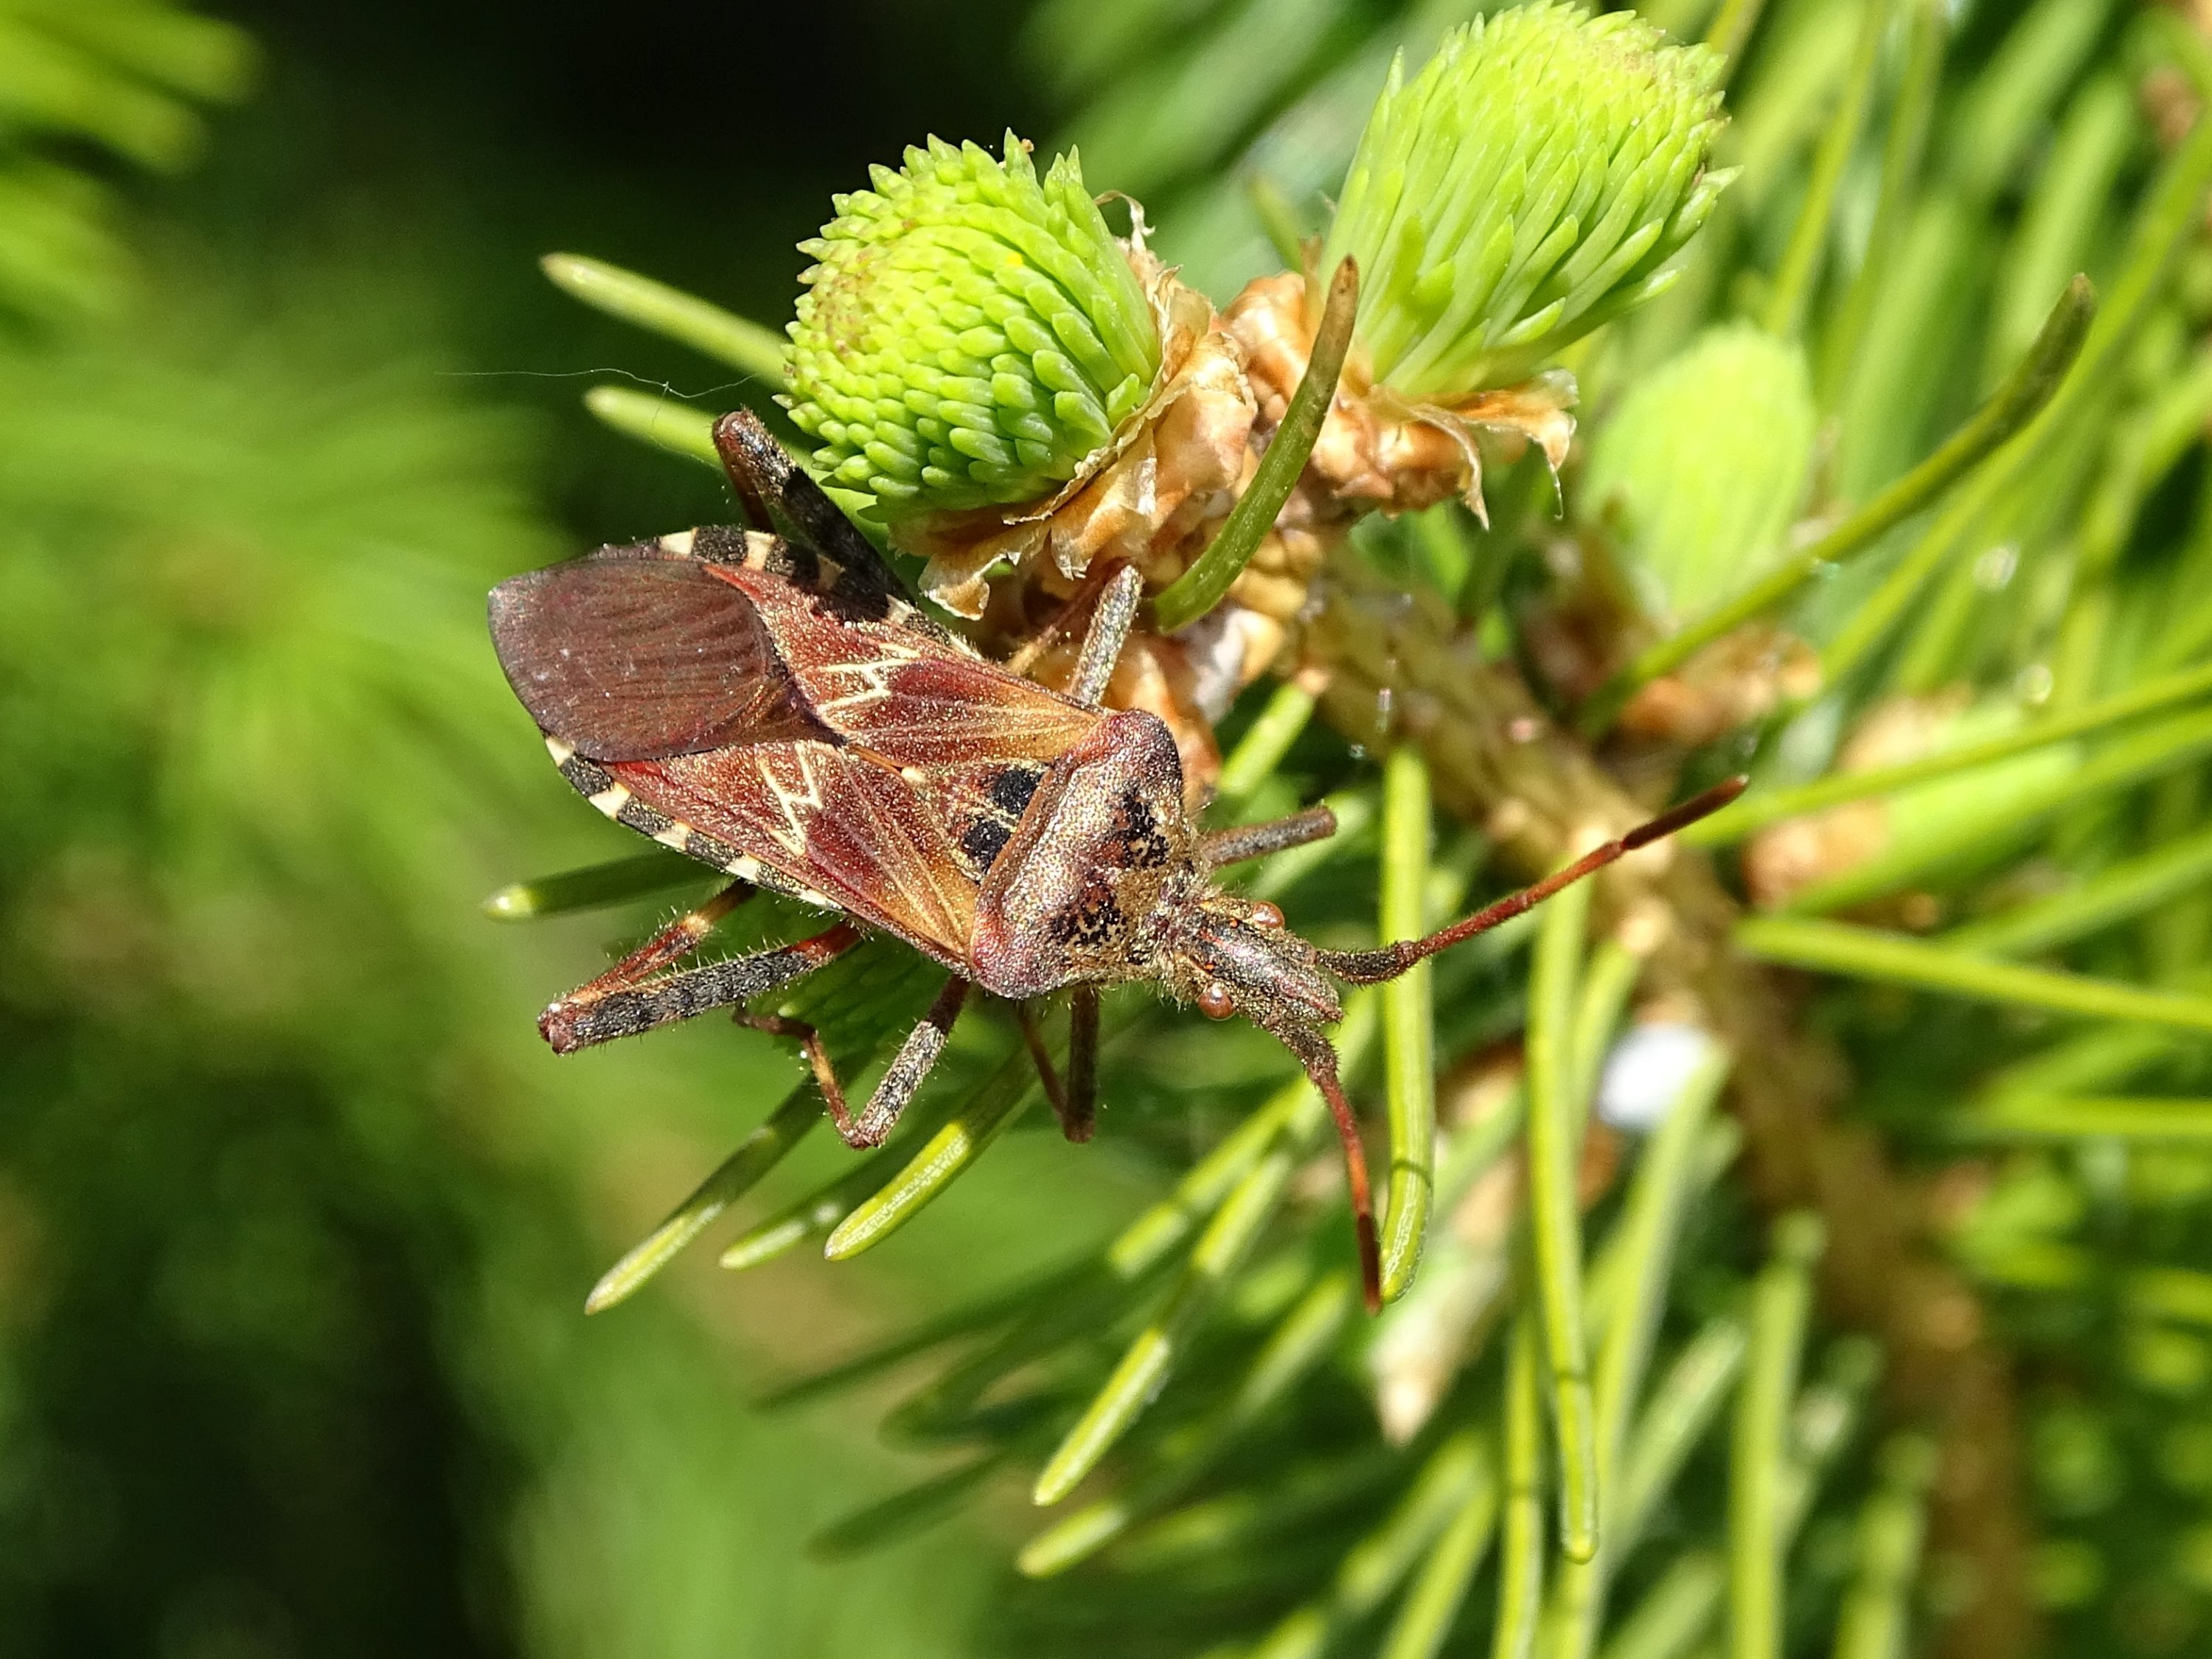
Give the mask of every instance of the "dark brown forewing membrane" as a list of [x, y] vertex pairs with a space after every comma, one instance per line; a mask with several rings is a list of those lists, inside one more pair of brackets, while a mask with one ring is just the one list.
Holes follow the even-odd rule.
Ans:
[[493, 591], [489, 606], [490, 627], [498, 658], [516, 694], [542, 728], [600, 761], [655, 759], [728, 746], [827, 736], [802, 701], [749, 596], [699, 561], [622, 550], [630, 556], [599, 556], [515, 577]]

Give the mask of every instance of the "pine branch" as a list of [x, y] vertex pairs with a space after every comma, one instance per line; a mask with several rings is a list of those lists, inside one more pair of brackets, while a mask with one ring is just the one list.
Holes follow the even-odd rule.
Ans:
[[[2033, 1621], [2027, 1581], [2027, 1537], [2008, 1359], [1990, 1340], [1977, 1293], [1934, 1249], [1920, 1185], [1889, 1164], [1871, 1136], [1835, 1121], [1843, 1073], [1839, 1056], [1804, 1030], [1782, 981], [1729, 945], [1737, 910], [1697, 854], [1678, 849], [1660, 870], [1626, 866], [1600, 879], [1603, 919], [1650, 951], [1653, 977], [1692, 994], [1716, 1033], [1737, 1054], [1757, 1058], [1735, 1073], [1727, 1099], [1746, 1133], [1750, 1186], [1768, 1214], [1811, 1207], [1826, 1218], [1832, 1245], [1818, 1272], [1822, 1311], [1834, 1323], [1877, 1335], [1889, 1357], [1884, 1395], [1899, 1421], [1936, 1423], [1943, 1474], [1932, 1501], [1931, 1548], [1970, 1562], [1978, 1595], [1948, 1621], [1945, 1651], [1961, 1659], [1998, 1659], [2023, 1651]], [[1321, 715], [1357, 742], [1376, 743], [1378, 707], [1392, 711], [1388, 741], [1417, 744], [1427, 758], [1438, 806], [1483, 830], [1524, 875], [1540, 874], [1594, 832], [1614, 833], [1644, 816], [1578, 740], [1551, 722], [1510, 665], [1486, 662], [1474, 637], [1438, 598], [1389, 586], [1347, 550], [1328, 564], [1321, 610], [1302, 638], [1302, 685], [1319, 684]]]

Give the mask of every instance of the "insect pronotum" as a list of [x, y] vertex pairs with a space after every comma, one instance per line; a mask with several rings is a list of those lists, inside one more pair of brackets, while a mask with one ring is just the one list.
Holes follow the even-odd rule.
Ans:
[[[490, 595], [490, 628], [501, 665], [570, 784], [614, 820], [729, 874], [731, 886], [544, 1011], [540, 1030], [563, 1054], [718, 1008], [802, 1044], [840, 1134], [856, 1147], [880, 1144], [937, 1058], [972, 986], [1018, 1004], [1070, 992], [1070, 1074], [1062, 1085], [1033, 1042], [1066, 1134], [1082, 1140], [1091, 1132], [1100, 987], [1146, 979], [1216, 1019], [1243, 1012], [1290, 1048], [1328, 1104], [1343, 1146], [1368, 1305], [1378, 1301], [1376, 1253], [1365, 1157], [1325, 1029], [1341, 1017], [1338, 985], [1376, 983], [1529, 908], [1553, 892], [1733, 799], [1742, 782], [1727, 783], [1589, 853], [1564, 870], [1425, 938], [1349, 952], [1320, 949], [1288, 930], [1277, 908], [1237, 896], [1214, 879], [1218, 866], [1326, 837], [1335, 826], [1326, 808], [1211, 833], [1191, 822], [1176, 743], [1153, 714], [1099, 706], [1140, 598], [1138, 574], [1120, 568], [1092, 587], [1091, 617], [1070, 689], [1057, 693], [986, 659], [921, 613], [878, 554], [748, 413], [723, 416], [714, 438], [751, 528], [708, 527], [597, 552], [504, 582]], [[745, 1012], [743, 1005], [849, 951], [870, 929], [896, 934], [947, 969], [945, 986], [856, 1115], [814, 1030], [799, 1022]], [[761, 887], [843, 913], [823, 933], [748, 957], [684, 968], [714, 923]]]

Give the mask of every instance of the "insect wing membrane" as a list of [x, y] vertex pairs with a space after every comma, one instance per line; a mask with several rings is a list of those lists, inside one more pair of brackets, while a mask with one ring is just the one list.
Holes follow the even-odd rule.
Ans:
[[567, 763], [574, 783], [617, 821], [741, 877], [824, 902], [902, 937], [952, 967], [965, 967], [978, 884], [1008, 842], [1045, 768], [1099, 726], [1098, 714], [1010, 673], [922, 626], [906, 626], [878, 594], [847, 592], [826, 561], [769, 568], [789, 550], [767, 538], [730, 538], [735, 559], [703, 560], [647, 543], [514, 579], [492, 595], [494, 641], [512, 684], [540, 726], [591, 763]]
[[494, 646], [512, 686], [540, 727], [596, 761], [653, 759], [749, 744], [824, 735], [799, 695], [751, 598], [696, 560], [608, 553], [517, 576], [493, 591], [489, 609]]

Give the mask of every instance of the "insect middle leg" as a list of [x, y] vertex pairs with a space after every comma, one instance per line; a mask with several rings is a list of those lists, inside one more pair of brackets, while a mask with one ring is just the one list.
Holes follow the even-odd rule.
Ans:
[[1069, 1067], [1063, 1128], [1066, 1138], [1073, 1142], [1088, 1142], [1095, 1129], [1097, 1098], [1097, 1068], [1100, 1021], [1100, 994], [1096, 986], [1079, 983], [1071, 990]]
[[1036, 999], [1018, 1004], [1017, 1020], [1044, 1091], [1068, 1141], [1079, 1144], [1092, 1139], [1096, 1116], [1096, 1067], [1099, 1020], [1098, 993], [1094, 986], [1079, 985], [1071, 989], [1068, 1074], [1065, 1083], [1053, 1064], [1037, 1015]]
[[886, 1070], [857, 1120], [854, 1118], [824, 1044], [815, 1026], [793, 1018], [740, 1011], [733, 1018], [741, 1025], [798, 1041], [807, 1060], [838, 1133], [849, 1146], [866, 1149], [881, 1146], [936, 1061], [963, 1007], [969, 988], [968, 981], [955, 975], [948, 981], [921, 1022], [914, 1028]]
[[664, 970], [696, 950], [716, 921], [756, 890], [742, 881], [663, 929], [605, 973], [552, 1003], [540, 1017], [539, 1030], [556, 1053], [568, 1053], [746, 1000], [818, 968], [854, 946], [862, 937], [857, 926], [844, 921], [813, 937], [749, 956], [672, 972]]

